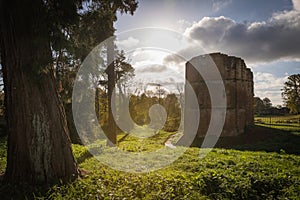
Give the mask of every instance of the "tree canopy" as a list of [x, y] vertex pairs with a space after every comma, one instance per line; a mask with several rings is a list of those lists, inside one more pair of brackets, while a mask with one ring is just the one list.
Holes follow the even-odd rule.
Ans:
[[[55, 86], [55, 80], [64, 80], [67, 76], [70, 82], [57, 81], [59, 86], [70, 84], [76, 70], [90, 50], [105, 39], [114, 34], [113, 22], [117, 19], [116, 11], [133, 14], [138, 5], [136, 0], [41, 0], [37, 1], [27, 0], [13, 0], [9, 1], [0, 1], [0, 39], [1, 61], [3, 72], [8, 140], [7, 166], [4, 180], [10, 182], [25, 181], [31, 183], [52, 183], [60, 180], [67, 181], [78, 176], [77, 164], [72, 153], [65, 113], [58, 90], [64, 90], [64, 88]], [[69, 94], [65, 94], [66, 100]]]
[[290, 110], [290, 113], [295, 114], [296, 114], [300, 113], [300, 74], [295, 74], [289, 76], [287, 81], [284, 84], [282, 95], [284, 101], [286, 105]]

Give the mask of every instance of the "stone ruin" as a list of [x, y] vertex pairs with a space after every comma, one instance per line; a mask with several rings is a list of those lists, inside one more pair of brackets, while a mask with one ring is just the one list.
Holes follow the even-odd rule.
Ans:
[[[198, 128], [196, 137], [200, 138], [204, 137], [207, 132], [210, 122], [212, 108], [211, 107], [211, 101], [207, 84], [207, 82], [211, 82], [215, 81], [212, 75], [204, 78], [200, 75], [196, 69], [203, 67], [209, 58], [211, 61], [218, 69], [222, 78], [226, 94], [226, 112], [225, 121], [221, 137], [226, 136], [236, 136], [245, 132], [245, 128], [254, 124], [253, 107], [253, 99], [254, 95], [253, 88], [253, 75], [250, 69], [246, 65], [243, 59], [236, 57], [220, 53], [213, 53], [211, 54], [199, 56], [192, 59], [186, 63], [186, 82], [187, 80], [194, 91], [190, 90], [186, 90], [185, 101], [186, 99], [185, 108], [185, 117], [184, 126], [186, 127], [184, 135], [189, 134], [187, 130], [189, 129], [191, 123], [193, 123], [193, 117], [192, 113], [194, 109], [199, 109], [200, 113]], [[189, 104], [187, 97], [194, 95], [190, 93], [193, 92], [197, 97], [199, 107], [195, 108], [195, 106]]]

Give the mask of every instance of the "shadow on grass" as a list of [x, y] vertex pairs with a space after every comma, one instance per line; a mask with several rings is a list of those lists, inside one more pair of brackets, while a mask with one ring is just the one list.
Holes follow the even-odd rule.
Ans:
[[275, 123], [258, 123], [262, 126], [269, 126], [270, 128], [275, 127], [292, 127], [299, 128], [300, 130], [300, 125], [297, 123], [291, 124], [293, 123], [287, 124], [283, 124], [277, 123], [273, 124]]
[[88, 151], [85, 151], [81, 156], [80, 154], [80, 158], [79, 156], [76, 160], [78, 164], [80, 164], [84, 162], [86, 162], [84, 161], [94, 156]]
[[[220, 137], [215, 147], [216, 148], [234, 149], [238, 150], [259, 151], [274, 152], [291, 154], [300, 155], [300, 136], [299, 132], [285, 131], [269, 127], [255, 126], [247, 129], [245, 133], [241, 135], [233, 137]], [[202, 143], [204, 138], [198, 138], [193, 142], [192, 146], [196, 147], [200, 147]]]
[[41, 199], [45, 199], [43, 197], [47, 196], [50, 188], [50, 186], [32, 185], [30, 185], [26, 183], [22, 183], [8, 184], [0, 182], [0, 194], [1, 200], [16, 199], [39, 199], [37, 198], [41, 197]]

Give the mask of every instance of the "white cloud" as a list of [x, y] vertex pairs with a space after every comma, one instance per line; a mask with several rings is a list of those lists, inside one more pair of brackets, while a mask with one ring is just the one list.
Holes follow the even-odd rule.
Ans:
[[191, 27], [193, 23], [189, 21], [183, 19], [179, 19], [181, 20], [178, 20], [174, 28], [179, 32], [184, 32], [186, 28], [190, 27], [190, 25]]
[[244, 58], [247, 63], [254, 63], [269, 62], [279, 60], [300, 60], [300, 11], [293, 10], [274, 14], [268, 21], [264, 22], [242, 23], [238, 23], [231, 19], [222, 16], [214, 18], [206, 17], [195, 23], [190, 27], [186, 29], [184, 34], [190, 39], [199, 43], [204, 47], [207, 52], [219, 51]]
[[153, 64], [163, 64], [163, 60], [166, 56], [170, 54], [169, 52], [165, 52], [164, 50], [160, 49], [142, 48], [136, 48], [134, 51], [130, 52], [130, 54], [128, 56], [131, 61], [131, 64], [137, 67], [144, 65]]
[[125, 50], [133, 48], [138, 46], [138, 45], [140, 41], [137, 39], [132, 37], [128, 37], [126, 40], [116, 41], [116, 45], [121, 49]]
[[[159, 49], [137, 48], [134, 52], [133, 50], [129, 56], [132, 65], [135, 69], [136, 77], [132, 80], [134, 84], [135, 83], [141, 82], [145, 84], [148, 83], [159, 83], [165, 86], [171, 87], [175, 87], [171, 85], [176, 85], [177, 82], [184, 82], [184, 69], [183, 67], [179, 70], [177, 65], [173, 65], [170, 63], [164, 64], [162, 60], [172, 53]], [[169, 89], [170, 91], [175, 89]]]
[[300, 0], [292, 0], [293, 4], [295, 10], [300, 10]]
[[178, 23], [179, 25], [188, 27], [192, 25], [192, 23], [186, 20], [182, 19], [181, 19], [177, 21], [177, 25]]
[[213, 0], [213, 3], [212, 8], [214, 12], [216, 12], [220, 10], [225, 7], [231, 3], [232, 3], [232, 0]]
[[282, 77], [277, 77], [270, 73], [256, 72], [258, 73], [254, 73], [254, 83], [255, 81], [254, 90], [255, 96], [257, 96], [261, 98], [268, 97], [274, 105], [282, 105], [281, 90], [283, 87], [284, 83], [287, 79], [288, 75], [286, 75]]

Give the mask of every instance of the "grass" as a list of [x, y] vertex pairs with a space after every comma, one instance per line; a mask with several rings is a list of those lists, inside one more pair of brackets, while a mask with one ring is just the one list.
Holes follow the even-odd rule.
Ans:
[[150, 135], [149, 137], [137, 137], [137, 135], [131, 135], [131, 134], [124, 140], [121, 143], [120, 142], [118, 147], [123, 150], [126, 151], [133, 152], [152, 151], [156, 150], [160, 148], [164, 145], [165, 142], [170, 136], [175, 134], [174, 132], [170, 132], [160, 131], [159, 134]]
[[255, 117], [255, 120], [256, 124], [262, 126], [267, 127], [271, 127], [275, 129], [281, 129], [279, 130], [289, 131], [300, 132], [300, 115], [288, 115], [284, 116], [271, 116]]
[[268, 130], [273, 132], [272, 133], [268, 135], [269, 139], [264, 139], [255, 143], [250, 144], [238, 145], [232, 148], [236, 149], [241, 150], [255, 151], [259, 151], [274, 152], [281, 153], [286, 152], [284, 153], [291, 154], [300, 155], [300, 132], [279, 131], [273, 128], [264, 128], [264, 130]]
[[2, 136], [1, 138], [0, 136], [0, 174], [3, 174], [5, 172], [6, 160], [6, 137]]
[[[175, 149], [166, 149], [166, 151], [186, 151], [171, 164], [156, 171], [140, 173], [124, 172], [112, 169], [101, 162], [91, 155], [85, 146], [73, 145], [74, 154], [79, 164], [80, 168], [85, 169], [88, 173], [74, 182], [65, 185], [59, 184], [46, 188], [38, 186], [30, 186], [25, 184], [13, 185], [0, 185], [0, 199], [10, 198], [19, 199], [29, 198], [42, 199], [299, 199], [300, 193], [300, 165], [299, 146], [292, 146], [299, 144], [299, 134], [285, 131], [259, 127], [254, 130], [274, 131], [278, 138], [274, 137], [254, 144], [245, 144], [233, 146], [229, 149], [220, 148], [212, 149], [205, 158], [199, 159], [199, 148], [194, 147], [186, 149], [179, 147]], [[139, 138], [129, 135], [119, 143], [119, 148], [136, 155], [155, 151], [159, 149], [165, 149], [164, 144], [165, 140], [175, 133], [161, 132], [159, 134], [145, 138]], [[117, 148], [107, 149], [101, 140], [88, 147], [97, 157], [99, 152], [109, 152], [104, 155], [112, 160], [122, 161], [114, 154]], [[3, 172], [5, 168], [5, 138], [0, 138], [0, 171]], [[134, 160], [130, 157], [123, 157], [123, 162], [129, 164], [129, 168], [134, 168]], [[276, 150], [269, 149], [268, 145], [276, 145]], [[290, 144], [291, 151], [287, 151], [285, 145]], [[286, 141], [281, 141], [284, 146], [280, 145], [280, 140], [286, 136]], [[157, 155], [151, 159], [159, 159], [160, 155]], [[119, 139], [125, 135], [119, 135]]]

